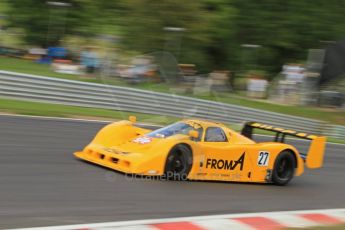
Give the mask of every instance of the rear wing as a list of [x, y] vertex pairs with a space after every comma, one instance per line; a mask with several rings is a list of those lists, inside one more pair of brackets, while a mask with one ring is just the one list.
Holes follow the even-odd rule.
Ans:
[[275, 133], [274, 142], [278, 142], [283, 143], [285, 142], [285, 137], [288, 136], [294, 136], [292, 137], [308, 140], [312, 141], [311, 142], [308, 152], [305, 154], [300, 153], [301, 156], [305, 161], [308, 168], [319, 168], [322, 166], [326, 142], [326, 137], [322, 136], [318, 136], [301, 132], [299, 132], [282, 128], [274, 127], [269, 125], [263, 124], [256, 122], [246, 122], [242, 130], [241, 134], [246, 137], [252, 139], [253, 131], [255, 129], [266, 130]]

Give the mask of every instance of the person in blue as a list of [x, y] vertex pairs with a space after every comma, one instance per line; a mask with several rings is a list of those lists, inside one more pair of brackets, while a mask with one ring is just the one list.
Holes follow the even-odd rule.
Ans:
[[96, 52], [92, 50], [92, 48], [91, 47], [87, 47], [84, 51], [81, 52], [81, 58], [80, 56], [81, 64], [81, 65], [85, 67], [87, 73], [92, 74], [96, 72], [99, 66], [99, 58]]

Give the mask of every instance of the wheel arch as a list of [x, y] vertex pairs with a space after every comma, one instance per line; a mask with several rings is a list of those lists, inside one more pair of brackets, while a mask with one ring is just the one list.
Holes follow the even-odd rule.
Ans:
[[295, 161], [295, 168], [298, 168], [299, 163], [297, 159], [297, 154], [294, 150], [290, 148], [285, 148], [287, 149], [284, 149], [280, 152], [286, 151], [292, 153]]
[[175, 148], [178, 148], [178, 146], [183, 146], [187, 148], [190, 153], [191, 161], [189, 162], [190, 166], [188, 174], [190, 173], [193, 166], [193, 158], [194, 160], [193, 150], [192, 146], [190, 144], [183, 142], [179, 142], [181, 143], [176, 143], [170, 147], [168, 152], [165, 158], [165, 163], [163, 169], [164, 174], [166, 171], [168, 158], [171, 153], [173, 153], [172, 150], [173, 152]]
[[177, 143], [171, 146], [171, 147], [167, 153], [166, 156], [166, 160], [172, 150], [178, 146], [181, 145], [187, 147], [191, 153], [192, 157], [192, 161], [194, 157], [193, 152], [194, 152], [192, 146], [189, 144], [185, 142], [180, 142], [182, 143]]
[[[274, 184], [279, 186], [283, 186], [289, 183], [292, 178], [296, 175], [296, 171], [299, 169], [297, 163], [298, 165], [298, 159], [296, 155], [295, 151], [289, 148], [283, 148], [279, 153], [276, 158], [274, 162], [274, 166], [272, 170], [272, 173], [271, 180]], [[288, 164], [290, 163], [282, 163], [286, 159], [292, 163]], [[290, 164], [294, 163], [294, 165]]]
[[181, 142], [183, 143], [176, 144], [174, 147], [178, 145], [181, 145], [186, 146], [191, 152], [193, 156], [193, 150], [191, 146], [187, 143]]
[[286, 151], [291, 152], [293, 156], [295, 161], [295, 166], [296, 172], [295, 170], [295, 175], [298, 176], [302, 175], [304, 172], [304, 162], [302, 158], [300, 156], [298, 151], [296, 150], [298, 149], [290, 148], [286, 148], [281, 151], [281, 152]]

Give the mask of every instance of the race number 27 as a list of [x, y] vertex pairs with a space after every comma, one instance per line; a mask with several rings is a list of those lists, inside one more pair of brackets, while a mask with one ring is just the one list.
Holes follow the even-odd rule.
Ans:
[[260, 151], [259, 153], [258, 160], [258, 165], [261, 166], [268, 166], [269, 158], [269, 153], [264, 151]]

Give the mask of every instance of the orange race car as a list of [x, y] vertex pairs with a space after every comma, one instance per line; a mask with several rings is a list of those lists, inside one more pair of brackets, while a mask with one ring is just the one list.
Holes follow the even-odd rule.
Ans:
[[[292, 179], [294, 175], [298, 176], [303, 173], [305, 164], [308, 168], [318, 168], [322, 166], [326, 139], [325, 137], [306, 134], [249, 121], [244, 125], [241, 134], [236, 132], [222, 124], [203, 120], [191, 119], [181, 121], [156, 130], [145, 129], [135, 125], [136, 117], [130, 116], [129, 121], [121, 121], [110, 124], [101, 129], [91, 143], [85, 147], [83, 151], [75, 153], [75, 157], [125, 173], [148, 176], [158, 176], [169, 179], [186, 180], [211, 180], [226, 181], [272, 183], [279, 185], [285, 185]], [[286, 135], [310, 140], [311, 144], [308, 153], [304, 154], [300, 153], [294, 146], [284, 143]], [[252, 140], [253, 129], [261, 129], [274, 132], [275, 136], [274, 141], [257, 143]]]

